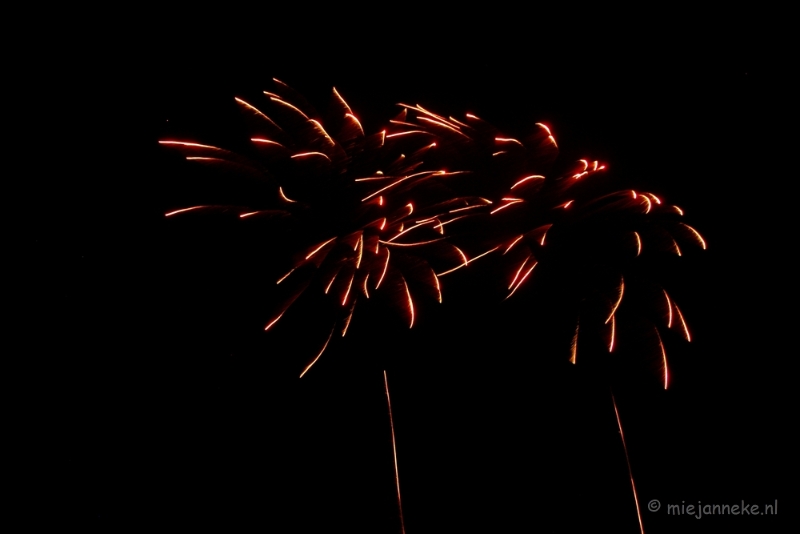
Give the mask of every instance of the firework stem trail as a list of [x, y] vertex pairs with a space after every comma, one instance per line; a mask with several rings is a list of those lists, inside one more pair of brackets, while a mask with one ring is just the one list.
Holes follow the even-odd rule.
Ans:
[[634, 498], [640, 530], [641, 534], [644, 534], [643, 526], [638, 497], [636, 490], [633, 476], [629, 457], [619, 414], [616, 401], [612, 389], [611, 394], [613, 404], [617, 422], [624, 451]]
[[391, 402], [388, 385], [388, 379], [386, 371], [384, 369], [384, 381], [388, 407], [392, 438], [393, 453], [395, 473], [396, 488], [397, 494], [398, 508], [401, 525], [401, 532], [405, 534], [404, 521], [402, 509], [401, 497], [399, 479], [395, 433], [391, 406]]

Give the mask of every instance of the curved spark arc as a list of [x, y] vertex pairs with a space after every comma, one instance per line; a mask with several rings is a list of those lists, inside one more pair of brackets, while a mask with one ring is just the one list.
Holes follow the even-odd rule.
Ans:
[[319, 359], [322, 355], [327, 347], [332, 337], [335, 327], [331, 331], [321, 350], [317, 355], [300, 374], [299, 378], [302, 378], [308, 371]]

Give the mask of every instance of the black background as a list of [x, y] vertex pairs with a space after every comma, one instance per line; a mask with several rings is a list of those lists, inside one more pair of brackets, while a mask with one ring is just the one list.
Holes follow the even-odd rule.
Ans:
[[[792, 200], [781, 187], [793, 163], [782, 163], [770, 127], [782, 113], [780, 68], [771, 67], [740, 24], [710, 31], [704, 23], [613, 29], [594, 21], [531, 19], [515, 13], [467, 13], [456, 19], [431, 19], [408, 7], [383, 20], [362, 20], [352, 13], [303, 15], [238, 13], [222, 18], [149, 15], [126, 20], [133, 29], [116, 36], [115, 23], [69, 39], [70, 46], [53, 52], [51, 76], [36, 88], [46, 112], [29, 125], [39, 137], [29, 175], [51, 163], [24, 204], [38, 211], [23, 224], [29, 288], [23, 306], [26, 392], [20, 402], [30, 487], [20, 493], [35, 506], [31, 516], [113, 530], [129, 525], [216, 526], [295, 532], [340, 528], [352, 532], [398, 532], [399, 526], [382, 370], [389, 370], [407, 532], [488, 531], [584, 532], [591, 527], [634, 533], [639, 526], [607, 381], [595, 367], [565, 364], [565, 344], [544, 335], [557, 322], [549, 311], [521, 298], [501, 306], [458, 299], [422, 314], [410, 333], [395, 316], [354, 318], [353, 331], [301, 381], [295, 379], [309, 351], [302, 317], [281, 332], [264, 335], [260, 298], [272, 258], [255, 236], [212, 224], [168, 225], [162, 213], [180, 204], [187, 185], [156, 144], [165, 133], [183, 132], [201, 141], [236, 123], [233, 96], [265, 90], [274, 75], [324, 109], [334, 85], [372, 132], [394, 114], [396, 102], [418, 103], [442, 114], [475, 113], [512, 135], [525, 133], [535, 121], [550, 124], [565, 155], [606, 161], [618, 182], [653, 192], [681, 206], [710, 245], [670, 266], [669, 282], [694, 335], [693, 343], [668, 345], [672, 375], [668, 392], [648, 380], [620, 384], [617, 395], [646, 531], [773, 531], [793, 512], [788, 497], [791, 350], [794, 293], [788, 266], [788, 221]], [[645, 509], [652, 498], [668, 504], [780, 503], [777, 517], [674, 517]]]

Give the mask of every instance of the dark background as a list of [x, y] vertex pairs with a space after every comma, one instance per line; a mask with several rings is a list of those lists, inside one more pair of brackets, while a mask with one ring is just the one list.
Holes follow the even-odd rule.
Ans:
[[[535, 121], [550, 124], [564, 155], [606, 161], [618, 182], [653, 192], [681, 206], [710, 244], [704, 253], [688, 253], [665, 274], [695, 337], [690, 345], [668, 341], [672, 377], [668, 392], [649, 379], [620, 381], [616, 392], [647, 532], [775, 531], [795, 507], [787, 496], [788, 474], [795, 464], [789, 454], [791, 325], [795, 297], [787, 259], [789, 198], [780, 186], [792, 164], [773, 148], [783, 92], [779, 72], [738, 26], [709, 33], [703, 25], [679, 24], [665, 31], [619, 30], [532, 21], [507, 13], [495, 20], [478, 12], [452, 22], [399, 13], [394, 21], [359, 22], [342, 12], [311, 25], [298, 16], [237, 14], [231, 21], [145, 16], [136, 30], [117, 37], [111, 29], [74, 37], [52, 65], [69, 87], [63, 94], [39, 87], [52, 109], [32, 126], [61, 140], [35, 147], [39, 159], [55, 164], [30, 198], [43, 215], [26, 222], [25, 256], [32, 282], [23, 306], [26, 364], [24, 434], [33, 516], [113, 530], [129, 525], [208, 526], [303, 532], [339, 527], [350, 532], [397, 532], [399, 528], [382, 369], [389, 370], [407, 532], [488, 531], [584, 532], [589, 527], [631, 533], [639, 528], [606, 377], [597, 367], [565, 364], [567, 341], [551, 336], [560, 316], [521, 296], [504, 305], [454, 299], [435, 310], [424, 309], [411, 333], [394, 316], [354, 317], [353, 331], [300, 382], [309, 334], [302, 320], [276, 334], [263, 334], [263, 282], [273, 260], [258, 237], [215, 224], [166, 224], [164, 210], [179, 205], [187, 184], [156, 145], [165, 132], [183, 131], [201, 141], [236, 123], [233, 96], [264, 90], [275, 75], [323, 109], [335, 85], [370, 132], [390, 118], [401, 100], [456, 117], [470, 110], [511, 135], [524, 135]], [[666, 504], [766, 504], [780, 501], [777, 517], [667, 517]], [[645, 509], [651, 498], [665, 506], [656, 514]]]

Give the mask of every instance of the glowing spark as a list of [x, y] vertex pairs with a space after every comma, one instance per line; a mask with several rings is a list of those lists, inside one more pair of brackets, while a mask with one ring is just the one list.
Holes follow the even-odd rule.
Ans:
[[620, 304], [622, 300], [624, 292], [624, 279], [621, 277], [618, 293], [618, 298], [609, 316], [604, 324], [608, 324], [612, 319]]
[[675, 309], [681, 322], [683, 329], [687, 342], [691, 342], [691, 338], [687, 325], [681, 312], [677, 305], [675, 305]]
[[673, 207], [679, 214], [679, 215], [683, 216], [684, 214], [683, 210], [677, 206], [673, 206]]
[[634, 235], [636, 239], [637, 245], [637, 255], [638, 257], [641, 253], [642, 247], [642, 242], [638, 232], [634, 232]]
[[420, 130], [408, 130], [410, 131], [398, 132], [400, 133], [389, 134], [384, 137], [389, 138], [390, 138], [402, 136], [411, 134], [415, 134], [419, 133], [420, 134], [435, 135], [431, 133], [426, 131]]
[[342, 301], [342, 307], [346, 304], [349, 293], [355, 276], [355, 272], [351, 277], [346, 290], [344, 297]]
[[390, 246], [407, 247], [421, 246], [424, 245], [440, 241], [446, 238], [439, 238], [435, 239], [421, 242], [407, 243], [395, 243], [393, 242], [380, 240], [379, 243]]
[[367, 200], [403, 182], [412, 178], [427, 174], [428, 175], [434, 174], [434, 171], [423, 171], [418, 173], [417, 173], [403, 177], [375, 192], [362, 199], [362, 202]]
[[321, 156], [330, 161], [330, 159], [326, 154], [319, 152], [305, 152], [307, 153], [302, 153], [296, 154], [291, 156], [292, 159], [313, 156]]
[[542, 123], [535, 123], [535, 125], [539, 126], [545, 130], [547, 132], [548, 136], [552, 136], [552, 134], [549, 128], [549, 127]]
[[314, 358], [312, 362], [303, 370], [299, 377], [302, 378], [321, 356], [327, 347], [331, 339], [334, 330], [332, 329], [326, 341], [318, 355]]
[[522, 263], [518, 269], [515, 275], [507, 289], [510, 290], [517, 280], [522, 270], [525, 266], [526, 265], [528, 260], [531, 258], [532, 254], [528, 254], [526, 258]]
[[[380, 230], [384, 230], [385, 227], [387, 222], [387, 219], [384, 217], [382, 220], [381, 227], [380, 225]], [[381, 200], [382, 202], [382, 198], [381, 196]]]
[[576, 181], [577, 180], [584, 176], [588, 175], [588, 171], [583, 171], [583, 172], [573, 175], [573, 177]]
[[438, 278], [435, 272], [432, 271], [432, 273], [435, 284], [437, 290], [438, 298], [438, 302], [442, 304], [442, 293], [440, 283]]
[[355, 299], [350, 307], [349, 312], [345, 320], [342, 333], [342, 337], [344, 337], [345, 336], [350, 324], [355, 307]]
[[359, 269], [363, 254], [363, 249], [364, 245], [363, 240], [363, 231], [359, 236], [358, 245], [357, 243], [358, 252], [356, 264], [356, 269]]
[[410, 323], [409, 328], [413, 327], [415, 317], [415, 313], [412, 298], [405, 278], [402, 278], [406, 293], [410, 312]]
[[[588, 168], [588, 164], [587, 160], [583, 159], [578, 160], [583, 163], [584, 166], [583, 171], [587, 170]], [[596, 167], [596, 161], [595, 163], [595, 169]]]
[[363, 288], [365, 296], [369, 299], [368, 286], [369, 273], [366, 273], [368, 274], [364, 277]]
[[334, 237], [325, 242], [320, 245], [306, 256], [305, 259], [308, 260], [320, 250], [328, 244], [337, 239]]
[[560, 206], [561, 207], [565, 209], [569, 208], [569, 207], [574, 201], [575, 200], [571, 200], [567, 202]]
[[433, 222], [437, 220], [433, 218], [421, 221], [414, 225], [405, 229], [388, 240], [388, 242], [391, 242], [408, 232], [417, 228]]
[[[336, 144], [323, 127], [317, 120], [313, 119], [309, 119], [309, 122], [313, 124], [317, 129], [325, 138], [328, 142], [330, 146], [335, 146]], [[363, 135], [363, 128], [362, 133]]]
[[191, 160], [198, 161], [196, 160], [203, 161], [225, 161], [224, 159], [212, 157], [202, 157], [192, 156], [188, 156], [187, 155], [186, 160], [193, 161]]
[[388, 379], [386, 371], [384, 370], [385, 389], [387, 398], [392, 436], [393, 452], [396, 484], [398, 507], [401, 525], [401, 530], [402, 534], [405, 534], [401, 498], [399, 480], [399, 475], [397, 459], [397, 452], [391, 405], [388, 384]]
[[334, 86], [333, 91], [333, 92], [335, 96], [347, 111], [347, 113], [352, 113], [352, 111], [349, 106], [340, 94], [336, 89]]
[[707, 246], [705, 241], [699, 233], [692, 227], [683, 223], [678, 223], [682, 226], [690, 230], [700, 243], [703, 249], [706, 250]]
[[513, 241], [503, 253], [503, 255], [504, 255], [512, 249], [516, 243], [518, 243], [524, 236], [525, 235], [521, 235]]
[[260, 211], [256, 211], [254, 212], [248, 212], [240, 214], [239, 217], [242, 218], [248, 217], [256, 214], [260, 213]]
[[223, 149], [217, 147], [195, 143], [189, 142], [174, 141], [164, 140], [160, 140], [158, 144], [171, 145], [177, 145], [190, 147], [201, 148], [205, 148], [222, 151]]
[[459, 208], [448, 211], [448, 213], [454, 213], [466, 210], [482, 207], [484, 205], [471, 205], [473, 206], [462, 207], [464, 208]]
[[492, 156], [496, 156], [506, 153], [506, 151], [500, 151], [493, 153]]
[[496, 137], [494, 141], [501, 142], [515, 143], [521, 146], [523, 146], [521, 142], [516, 139], [512, 138], [504, 138]]
[[663, 369], [664, 375], [664, 389], [666, 390], [668, 386], [668, 369], [665, 349], [662, 341], [657, 329], [655, 329], [656, 335], [658, 339], [659, 344], [662, 355]]
[[285, 310], [284, 311], [280, 313], [277, 317], [267, 324], [264, 330], [266, 331], [270, 329], [284, 314]]
[[282, 144], [274, 141], [262, 138], [251, 138], [252, 142], [277, 145], [277, 146], [284, 147]]
[[652, 203], [649, 197], [642, 193], [641, 198], [645, 200], [647, 204], [647, 207], [645, 212], [646, 214], [650, 212], [651, 211]]
[[348, 117], [355, 122], [361, 132], [362, 136], [364, 133], [364, 131], [362, 126], [359, 120], [352, 113], [348, 113], [344, 116]]
[[637, 193], [633, 190], [631, 190], [632, 196], [635, 200], [637, 197]]
[[669, 311], [668, 316], [668, 323], [667, 328], [671, 328], [673, 320], [672, 306], [671, 301], [666, 291], [662, 290], [666, 299], [667, 305]]
[[332, 277], [330, 281], [326, 287], [324, 291], [325, 294], [329, 294], [328, 293], [335, 280], [338, 275], [338, 270], [337, 273]]
[[611, 328], [611, 334], [609, 346], [609, 354], [613, 351], [615, 339], [615, 319], [612, 315]]
[[495, 213], [512, 205], [518, 203], [522, 202], [524, 201], [520, 199], [516, 199], [514, 200], [510, 200], [506, 201], [507, 203], [496, 208], [489, 213], [491, 214], [495, 214]]
[[682, 256], [681, 250], [680, 249], [676, 241], [673, 238], [673, 243], [675, 251], [678, 256]]
[[270, 100], [288, 107], [294, 110], [301, 115], [307, 120], [309, 120], [309, 118], [305, 113], [295, 106], [279, 98], [271, 96]]
[[655, 195], [651, 193], [649, 193], [649, 195], [657, 204], [661, 205], [662, 203], [660, 199]]
[[535, 262], [520, 280], [511, 292], [506, 298], [505, 300], [506, 300], [512, 296], [516, 291], [521, 286], [531, 273], [538, 264], [538, 262]]
[[279, 194], [282, 199], [286, 201], [291, 203], [295, 203], [297, 201], [288, 198], [285, 194], [282, 189], [282, 187], [279, 187]]
[[547, 233], [549, 231], [550, 227], [548, 227], [544, 232], [540, 241], [540, 245], [543, 246], [544, 246]]
[[455, 127], [443, 122], [425, 117], [419, 117], [418, 120], [429, 122], [433, 124], [439, 125], [452, 131], [460, 135], [469, 139], [470, 138]]
[[181, 213], [207, 207], [208, 206], [195, 206], [193, 207], [181, 209], [166, 213], [164, 217], [167, 217]]
[[577, 346], [578, 341], [579, 325], [579, 320], [576, 325], [576, 329], [571, 344], [571, 356], [569, 360], [572, 364], [576, 364]]
[[379, 288], [386, 274], [388, 267], [389, 263], [390, 251], [387, 247], [386, 250], [386, 258], [383, 270], [379, 279], [375, 287], [376, 291]]
[[621, 424], [621, 420], [618, 411], [617, 405], [612, 390], [611, 394], [618, 426], [619, 429], [627, 464], [635, 502], [640, 529], [641, 534], [644, 534], [643, 526], [637, 494], [631, 467], [627, 448]]
[[557, 149], [558, 147], [558, 146], [554, 137], [551, 135], [552, 136], [548, 136], [548, 138], [553, 144]]
[[293, 268], [277, 281], [276, 284], [279, 284], [291, 275], [295, 268]]

